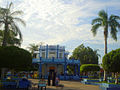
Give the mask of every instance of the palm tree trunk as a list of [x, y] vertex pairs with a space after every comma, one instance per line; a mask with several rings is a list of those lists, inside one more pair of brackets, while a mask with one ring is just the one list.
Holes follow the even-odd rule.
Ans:
[[105, 35], [105, 48], [104, 53], [107, 54], [107, 37]]
[[[104, 30], [104, 36], [105, 44], [104, 53], [107, 54], [107, 39], [108, 31], [106, 30], [107, 28]], [[106, 72], [104, 69], [104, 81], [107, 81]]]
[[8, 34], [7, 36], [8, 32], [8, 25], [9, 24], [5, 23], [5, 28], [4, 33], [2, 46], [7, 46], [7, 38]]

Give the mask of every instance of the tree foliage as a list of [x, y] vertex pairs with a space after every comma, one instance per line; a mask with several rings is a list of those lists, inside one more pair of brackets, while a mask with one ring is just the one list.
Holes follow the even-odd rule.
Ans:
[[100, 69], [100, 67], [96, 64], [83, 64], [82, 66], [81, 64], [80, 71], [80, 72], [84, 72], [95, 71], [99, 71]]
[[12, 2], [5, 8], [0, 7], [0, 26], [4, 25], [2, 26], [4, 27], [3, 31], [4, 29], [3, 41], [2, 46], [7, 46], [8, 44], [7, 40], [9, 37], [8, 36], [9, 30], [12, 30], [15, 34], [15, 36], [18, 36], [21, 42], [22, 40], [22, 36], [19, 26], [18, 28], [18, 23], [16, 22], [18, 22], [23, 25], [25, 26], [25, 22], [20, 18], [18, 18], [18, 15], [20, 15], [24, 12], [20, 11], [13, 11], [12, 9], [13, 3]]
[[[21, 41], [18, 37], [17, 39], [17, 35], [11, 30], [9, 30], [7, 36], [8, 38], [6, 40], [7, 44], [11, 46], [20, 46], [21, 45]], [[2, 45], [4, 34], [4, 30], [0, 30], [0, 47]]]
[[105, 55], [104, 56], [102, 62], [102, 66], [104, 70], [110, 72], [114, 72], [115, 73], [115, 77], [116, 77], [115, 83], [118, 84], [118, 72], [120, 72], [120, 49], [115, 49], [117, 50], [112, 50], [112, 51]]
[[13, 46], [3, 46], [5, 47], [0, 47], [0, 67], [3, 68], [7, 68], [11, 69], [22, 70], [23, 69], [24, 70], [28, 68], [30, 65], [31, 67], [32, 62], [32, 58], [30, 53], [27, 51], [21, 48], [20, 48]]
[[103, 10], [101, 10], [100, 12], [99, 10], [98, 17], [92, 20], [92, 29], [91, 30], [94, 36], [96, 35], [98, 30], [100, 30], [97, 28], [103, 27], [104, 30], [103, 35], [104, 33], [105, 45], [105, 54], [107, 54], [107, 42], [108, 34], [109, 30], [112, 37], [116, 42], [117, 40], [117, 33], [119, 29], [120, 31], [120, 22], [119, 24], [120, 17], [115, 15], [110, 15], [109, 17], [108, 13]]
[[74, 58], [72, 59], [79, 59], [80, 60], [80, 64], [98, 64], [98, 59], [100, 55], [96, 52], [99, 50], [94, 50], [91, 48], [89, 47], [85, 47], [82, 43], [81, 45], [74, 49], [74, 50], [71, 57], [70, 58], [70, 59]]
[[105, 70], [111, 72], [120, 72], [120, 49], [115, 49], [117, 50], [112, 50], [112, 51], [105, 55], [104, 56], [102, 61], [102, 65], [104, 69]]
[[[120, 31], [120, 25], [119, 20], [120, 22], [120, 17], [115, 15], [108, 15], [108, 13], [103, 10], [101, 10], [100, 12], [99, 10], [98, 17], [92, 20], [92, 29], [91, 30], [94, 36], [97, 34], [98, 28], [102, 27], [104, 30], [103, 31], [105, 43], [105, 48], [104, 53], [107, 54], [107, 41], [109, 30], [112, 37], [116, 42], [117, 40], [117, 33], [119, 29]], [[106, 81], [106, 73], [104, 70], [104, 81]]]
[[39, 45], [38, 45], [34, 43], [33, 44], [29, 44], [29, 47], [27, 47], [31, 53], [33, 57], [33, 55], [34, 51], [38, 51]]

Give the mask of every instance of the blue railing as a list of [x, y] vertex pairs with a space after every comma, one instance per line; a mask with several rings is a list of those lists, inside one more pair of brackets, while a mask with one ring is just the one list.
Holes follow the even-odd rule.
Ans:
[[[51, 58], [53, 59], [48, 59], [42, 58], [41, 61], [41, 63], [59, 63], [64, 64], [66, 60], [67, 65], [68, 64], [80, 64], [80, 60], [70, 60], [66, 59], [68, 60], [62, 59], [57, 59]], [[40, 59], [35, 58], [31, 61], [34, 63], [39, 63], [40, 61]]]

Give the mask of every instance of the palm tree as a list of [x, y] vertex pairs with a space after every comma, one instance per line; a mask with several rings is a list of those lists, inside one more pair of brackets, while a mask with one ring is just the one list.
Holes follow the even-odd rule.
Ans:
[[37, 45], [33, 43], [34, 44], [29, 44], [29, 47], [27, 47], [31, 53], [33, 57], [33, 55], [34, 51], [38, 51], [39, 45]]
[[11, 30], [16, 34], [14, 35], [19, 36], [21, 42], [22, 40], [22, 35], [20, 30], [16, 22], [18, 22], [25, 26], [26, 25], [24, 21], [20, 18], [19, 19], [17, 15], [20, 15], [24, 12], [20, 11], [15, 11], [11, 10], [12, 8], [12, 4], [13, 6], [12, 2], [5, 8], [0, 8], [0, 25], [3, 25], [4, 27], [4, 32], [2, 46], [7, 46], [8, 42], [7, 42], [9, 30]]
[[[120, 24], [119, 24], [118, 20], [120, 20], [120, 17], [115, 15], [111, 15], [110, 18], [107, 13], [107, 12], [104, 11], [104, 10], [100, 10], [102, 11], [99, 11], [98, 16], [100, 16], [92, 20], [92, 29], [91, 30], [94, 36], [97, 34], [97, 31], [99, 27], [103, 27], [104, 31], [104, 36], [105, 44], [105, 48], [104, 53], [107, 54], [107, 44], [108, 32], [110, 29], [110, 33], [112, 37], [116, 42], [117, 40], [117, 33], [120, 28]], [[106, 80], [106, 75], [104, 70], [104, 80]]]

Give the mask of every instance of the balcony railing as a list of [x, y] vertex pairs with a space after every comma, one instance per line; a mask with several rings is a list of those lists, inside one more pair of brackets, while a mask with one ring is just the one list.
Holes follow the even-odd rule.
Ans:
[[[58, 46], [50, 45], [48, 47], [49, 50], [57, 49], [57, 47]], [[59, 46], [59, 48], [58, 49], [65, 50], [65, 46]], [[44, 48], [45, 50], [47, 46], [41, 46], [40, 49], [44, 50]]]
[[[62, 59], [53, 59], [55, 58], [50, 59], [46, 59], [42, 58], [41, 61], [41, 63], [56, 63], [65, 64], [63, 63], [70, 64], [80, 64], [80, 60], [70, 60], [66, 59], [68, 60]], [[37, 59], [35, 58], [31, 61], [34, 63], [40, 63], [40, 59]]]

